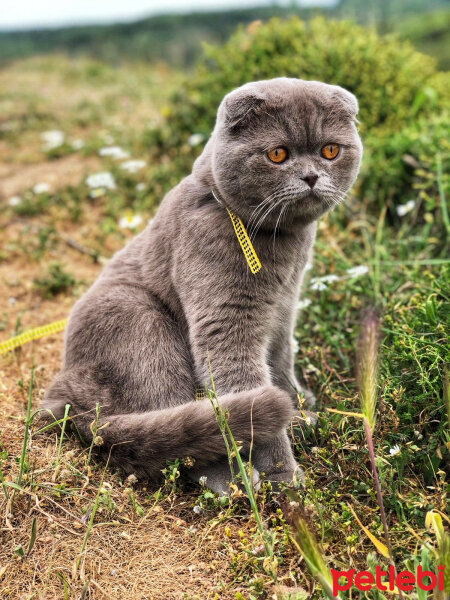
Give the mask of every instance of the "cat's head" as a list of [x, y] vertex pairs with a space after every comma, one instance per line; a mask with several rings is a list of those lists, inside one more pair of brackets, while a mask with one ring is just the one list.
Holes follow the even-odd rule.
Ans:
[[273, 228], [279, 219], [287, 223], [296, 221], [311, 222], [343, 200], [354, 182], [360, 166], [362, 147], [355, 124], [358, 107], [356, 98], [343, 88], [318, 82], [289, 78], [278, 78], [270, 80], [249, 83], [226, 95], [219, 107], [216, 126], [202, 156], [198, 159], [195, 169], [205, 172], [205, 167], [214, 192], [228, 208], [252, 225]]

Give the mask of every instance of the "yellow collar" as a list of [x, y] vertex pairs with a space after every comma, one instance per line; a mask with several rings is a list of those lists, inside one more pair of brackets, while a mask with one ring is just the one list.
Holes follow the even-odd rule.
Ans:
[[242, 220], [227, 208], [228, 213], [232, 222], [236, 236], [252, 273], [256, 274], [261, 270], [262, 266], [260, 261], [252, 244]]

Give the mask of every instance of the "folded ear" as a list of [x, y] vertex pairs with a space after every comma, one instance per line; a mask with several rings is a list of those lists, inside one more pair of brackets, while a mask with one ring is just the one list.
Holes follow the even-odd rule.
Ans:
[[233, 131], [237, 131], [248, 125], [255, 116], [261, 111], [265, 104], [265, 99], [263, 94], [249, 86], [244, 86], [233, 91], [226, 95], [221, 104], [218, 115], [220, 120], [224, 123], [226, 127]]
[[334, 90], [333, 93], [332, 98], [338, 102], [340, 106], [350, 118], [355, 119], [359, 109], [358, 104], [357, 98], [353, 94], [347, 90], [339, 86], [333, 86]]

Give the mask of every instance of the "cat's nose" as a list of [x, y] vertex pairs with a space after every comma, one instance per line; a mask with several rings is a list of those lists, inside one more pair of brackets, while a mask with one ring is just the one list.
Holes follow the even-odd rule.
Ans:
[[309, 174], [304, 177], [302, 177], [302, 181], [303, 179], [309, 186], [312, 189], [316, 183], [318, 178], [318, 175], [314, 174]]

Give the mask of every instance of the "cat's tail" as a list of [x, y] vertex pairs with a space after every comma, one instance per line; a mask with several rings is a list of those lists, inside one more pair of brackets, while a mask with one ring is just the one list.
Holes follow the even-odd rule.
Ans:
[[[94, 442], [104, 457], [109, 457], [111, 464], [122, 467], [126, 472], [148, 477], [157, 477], [170, 460], [189, 458], [196, 467], [201, 467], [227, 455], [226, 447], [211, 400], [193, 401], [176, 407], [140, 413], [111, 414], [111, 405], [100, 406], [100, 415], [97, 423], [95, 410], [86, 412], [86, 398], [73, 393], [74, 387], [67, 388], [57, 379], [44, 400], [44, 408], [50, 409], [57, 418], [61, 418], [66, 403], [71, 404], [71, 413], [75, 425], [85, 442], [89, 444], [96, 437]], [[248, 449], [252, 443], [257, 444], [270, 440], [286, 427], [293, 413], [293, 404], [286, 392], [270, 385], [247, 391], [227, 394], [219, 398], [219, 405], [226, 414], [229, 426], [235, 439]]]

